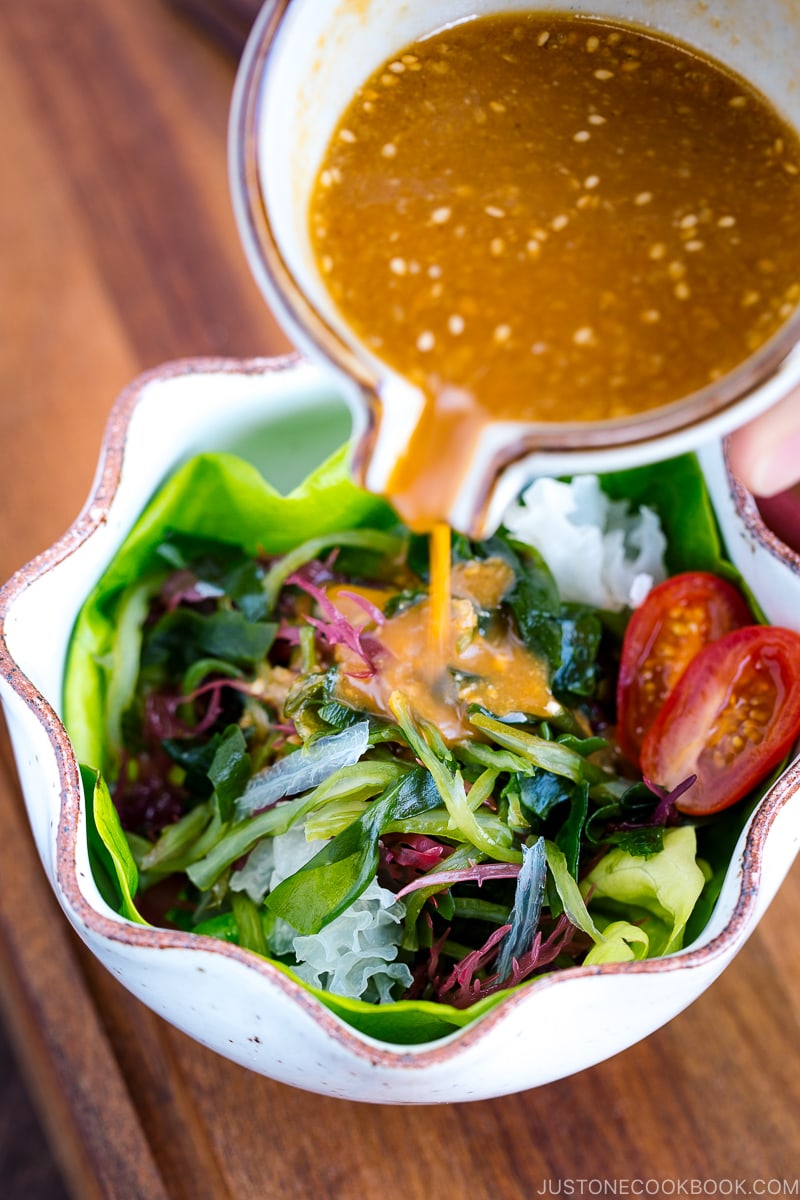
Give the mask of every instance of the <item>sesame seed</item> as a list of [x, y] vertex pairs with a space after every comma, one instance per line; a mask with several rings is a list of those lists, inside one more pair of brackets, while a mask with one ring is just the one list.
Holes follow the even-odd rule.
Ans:
[[355, 135], [350, 129], [341, 129], [339, 132], [339, 138], [343, 141], [349, 143], [353, 143], [357, 140]]
[[434, 210], [432, 214], [431, 219], [434, 224], [443, 224], [447, 222], [451, 215], [451, 208], [444, 206]]
[[418, 58], [415, 54], [408, 53], [401, 56], [401, 62], [407, 65], [414, 64], [418, 62]]
[[600, 39], [595, 36], [590, 36], [586, 42], [586, 49], [589, 53], [593, 53], [600, 47]]
[[689, 214], [680, 219], [679, 225], [681, 229], [689, 229], [694, 228], [697, 224], [697, 217], [693, 214]]
[[391, 158], [396, 157], [397, 149], [394, 143], [387, 143], [382, 146], [381, 153], [384, 158]]
[[451, 334], [457, 336], [461, 334], [465, 327], [465, 322], [463, 317], [459, 314], [452, 314], [448, 320], [448, 328]]
[[434, 299], [439, 299], [443, 294], [443, 285], [441, 281], [437, 281], [432, 286], [430, 290], [430, 296]]
[[621, 69], [625, 72], [632, 72], [638, 70], [642, 64], [636, 60], [630, 60], [623, 63]]
[[398, 81], [396, 75], [392, 73], [383, 73], [380, 78], [380, 82], [385, 86], [390, 86], [395, 85]]
[[499, 113], [503, 113], [507, 111], [506, 105], [501, 102], [497, 101], [490, 101], [489, 106], [494, 112]]
[[410, 274], [415, 275], [420, 274], [420, 264], [416, 261], [413, 260], [408, 263], [408, 270]]
[[428, 267], [427, 273], [429, 277], [433, 279], [437, 279], [441, 278], [442, 273], [442, 269], [439, 265], [433, 264]]
[[499, 237], [493, 238], [490, 243], [490, 251], [492, 255], [497, 256], [502, 255], [505, 249], [505, 240]]
[[599, 176], [595, 175], [589, 175], [584, 181], [583, 186], [587, 189], [592, 189], [598, 186], [600, 181]]
[[322, 257], [321, 263], [323, 270], [327, 273], [332, 270], [334, 265], [334, 261], [332, 257], [328, 255]]
[[738, 95], [731, 98], [729, 102], [729, 106], [735, 108], [742, 108], [746, 106], [747, 100], [745, 96], [741, 95]]
[[607, 119], [599, 113], [591, 113], [588, 117], [588, 122], [593, 125], [597, 126], [605, 124]]
[[760, 294], [754, 290], [748, 290], [743, 294], [741, 302], [742, 307], [751, 307], [758, 303], [760, 299]]
[[531, 352], [536, 355], [540, 355], [545, 353], [548, 348], [547, 344], [544, 342], [535, 342], [531, 348]]
[[599, 69], [594, 72], [595, 78], [601, 81], [605, 81], [613, 78], [614, 73], [606, 69]]
[[365, 112], [370, 113], [374, 111], [374, 104], [368, 100], [363, 103], [362, 107]]
[[657, 323], [660, 319], [661, 315], [659, 311], [655, 309], [649, 309], [642, 312], [641, 317], [642, 321], [648, 324], [652, 324]]
[[530, 239], [526, 244], [526, 249], [529, 255], [536, 256], [541, 252], [541, 243], [535, 239]]
[[327, 188], [330, 187], [333, 181], [332, 176], [330, 170], [323, 170], [320, 175], [320, 182], [322, 186]]
[[650, 246], [648, 253], [649, 258], [654, 261], [659, 261], [665, 257], [667, 249], [663, 243], [655, 243]]
[[794, 163], [786, 162], [782, 164], [784, 171], [789, 174], [795, 176], [800, 172], [800, 170]]
[[565, 214], [561, 214], [552, 219], [551, 226], [554, 231], [559, 231], [566, 227], [569, 222], [569, 217]]
[[635, 206], [644, 206], [652, 202], [653, 196], [651, 192], [644, 191], [636, 195], [634, 199]]
[[681, 300], [685, 300], [689, 298], [691, 294], [689, 286], [683, 281], [677, 283], [674, 289], [674, 294], [677, 299]]
[[585, 130], [580, 130], [574, 134], [573, 139], [575, 142], [582, 143], [586, 142], [590, 139], [591, 135], [589, 131]]
[[794, 310], [795, 306], [791, 303], [786, 302], [782, 305], [779, 310], [779, 316], [785, 318], [791, 315]]
[[717, 222], [718, 227], [723, 228], [730, 228], [736, 224], [736, 218], [731, 215], [724, 215], [719, 218]]
[[477, 124], [482, 125], [486, 123], [488, 118], [486, 112], [482, 107], [478, 106], [473, 111], [473, 118]]
[[573, 335], [573, 341], [576, 345], [587, 346], [595, 344], [595, 337], [593, 329], [589, 326], [584, 326], [576, 330]]
[[423, 353], [431, 351], [435, 345], [435, 338], [432, 332], [428, 331], [425, 331], [419, 335], [416, 344], [418, 350]]
[[667, 268], [667, 272], [670, 278], [674, 280], [678, 280], [682, 279], [686, 272], [685, 264], [679, 261], [672, 261]]
[[505, 210], [496, 206], [487, 205], [484, 210], [487, 215], [498, 219], [506, 216]]
[[701, 240], [697, 239], [693, 239], [685, 243], [685, 249], [689, 252], [697, 252], [703, 250], [705, 243]]
[[396, 74], [400, 74], [404, 73], [406, 68], [404, 63], [401, 61], [394, 61], [389, 65], [389, 70]]
[[496, 327], [494, 331], [494, 340], [499, 344], [504, 344], [510, 339], [512, 331], [510, 326], [506, 324], [501, 324]]
[[405, 260], [401, 257], [395, 257], [390, 260], [389, 265], [390, 270], [395, 274], [399, 276], [405, 275], [407, 271], [407, 265]]
[[543, 47], [548, 41], [550, 37], [549, 31], [543, 31], [538, 35], [537, 42], [538, 46]]

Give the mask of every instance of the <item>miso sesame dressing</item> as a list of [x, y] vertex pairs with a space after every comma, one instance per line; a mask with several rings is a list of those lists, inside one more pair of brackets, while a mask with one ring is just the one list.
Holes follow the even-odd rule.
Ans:
[[421, 389], [427, 400], [423, 416], [388, 489], [403, 518], [419, 529], [443, 519], [485, 421], [496, 417], [548, 422], [623, 418], [673, 402], [725, 374], [765, 342], [793, 312], [800, 298], [800, 145], [794, 132], [748, 83], [679, 44], [630, 26], [556, 13], [512, 14], [471, 19], [410, 46], [372, 75], [354, 97], [331, 139], [313, 193], [309, 218], [314, 250], [329, 292], [354, 333], [375, 353]]
[[334, 586], [327, 591], [336, 608], [358, 629], [375, 637], [376, 672], [364, 672], [362, 660], [348, 646], [338, 645], [335, 652], [340, 667], [336, 695], [343, 704], [392, 718], [389, 699], [396, 690], [404, 694], [418, 717], [434, 724], [446, 741], [453, 743], [476, 735], [468, 720], [468, 705], [477, 704], [500, 716], [523, 712], [544, 719], [562, 716], [564, 711], [550, 690], [547, 664], [528, 650], [499, 606], [514, 581], [513, 570], [501, 558], [455, 564], [452, 571], [452, 599], [448, 598], [450, 618], [441, 632], [441, 643], [431, 648], [432, 597], [422, 597], [377, 623], [368, 610], [371, 606], [382, 612], [389, 598], [376, 589]]

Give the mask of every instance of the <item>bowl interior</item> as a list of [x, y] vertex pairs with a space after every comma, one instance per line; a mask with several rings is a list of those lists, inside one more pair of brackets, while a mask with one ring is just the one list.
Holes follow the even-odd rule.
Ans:
[[[7, 650], [60, 717], [65, 649], [80, 606], [160, 483], [188, 458], [205, 450], [228, 451], [254, 464], [279, 492], [288, 492], [333, 451], [347, 441], [352, 423], [348, 407], [332, 384], [314, 369], [287, 359], [286, 369], [244, 372], [237, 368], [204, 371], [175, 368], [141, 379], [121, 399], [111, 419], [105, 457], [95, 482], [104, 487], [106, 475], [122, 471], [107, 520], [101, 504], [90, 502], [78, 522], [83, 531], [103, 514], [103, 519], [88, 540], [70, 538], [57, 570], [41, 572], [34, 586], [23, 590], [4, 620]], [[117, 436], [125, 437], [121, 462], [117, 453]]]

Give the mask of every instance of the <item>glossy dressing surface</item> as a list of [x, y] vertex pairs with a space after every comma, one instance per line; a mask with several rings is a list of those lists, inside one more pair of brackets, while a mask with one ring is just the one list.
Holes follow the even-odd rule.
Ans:
[[343, 115], [327, 150], [312, 198], [309, 224], [317, 262], [332, 297], [359, 340], [424, 392], [424, 413], [388, 489], [405, 520], [427, 529], [445, 512], [485, 422], [495, 417], [540, 422], [597, 421], [630, 416], [673, 402], [724, 375], [767, 340], [794, 310], [800, 295], [800, 146], [796, 135], [751, 85], [685, 47], [636, 28], [561, 13], [480, 16], [433, 35], [401, 51], [365, 82]]
[[419, 598], [379, 621], [371, 620], [360, 602], [364, 601], [382, 611], [390, 598], [373, 590], [333, 587], [328, 596], [350, 621], [371, 633], [376, 642], [376, 672], [364, 673], [362, 661], [345, 647], [336, 647], [340, 670], [337, 698], [353, 706], [392, 718], [389, 701], [393, 691], [403, 692], [417, 716], [434, 724], [446, 741], [451, 743], [476, 735], [468, 720], [468, 707], [474, 703], [502, 717], [517, 712], [552, 718], [564, 714], [549, 687], [547, 665], [524, 646], [506, 616], [496, 611], [513, 582], [513, 570], [500, 559], [491, 559], [454, 564], [450, 581], [452, 593], [440, 641], [431, 640], [435, 594]]

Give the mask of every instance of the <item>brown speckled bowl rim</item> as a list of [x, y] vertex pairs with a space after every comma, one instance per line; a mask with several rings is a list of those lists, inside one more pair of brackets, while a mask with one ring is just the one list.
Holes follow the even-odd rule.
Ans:
[[[83, 896], [77, 877], [77, 835], [82, 794], [78, 764], [65, 728], [46, 698], [33, 686], [7, 648], [4, 623], [18, 598], [30, 587], [73, 555], [106, 521], [125, 466], [127, 439], [132, 416], [145, 391], [153, 384], [193, 375], [230, 375], [267, 376], [293, 371], [304, 362], [297, 354], [268, 359], [197, 358], [174, 361], [140, 375], [121, 393], [111, 412], [105, 432], [96, 479], [87, 503], [63, 537], [17, 572], [0, 591], [0, 674], [40, 722], [52, 747], [60, 780], [60, 810], [54, 885], [67, 912], [94, 935], [139, 949], [199, 951], [229, 959], [264, 977], [309, 1016], [325, 1034], [355, 1056], [374, 1066], [420, 1068], [435, 1066], [461, 1054], [487, 1036], [516, 1006], [533, 1002], [533, 996], [546, 988], [558, 987], [574, 979], [601, 976], [652, 975], [703, 967], [729, 952], [747, 935], [756, 904], [765, 841], [780, 810], [800, 786], [800, 759], [796, 760], [766, 795], [752, 819], [742, 855], [740, 891], [730, 920], [720, 933], [704, 945], [660, 959], [569, 968], [521, 987], [475, 1022], [437, 1042], [401, 1047], [383, 1043], [352, 1028], [283, 972], [255, 954], [231, 944], [202, 935], [141, 926], [96, 911]], [[800, 558], [767, 529], [751, 496], [727, 473], [736, 508], [753, 538], [800, 576]]]

